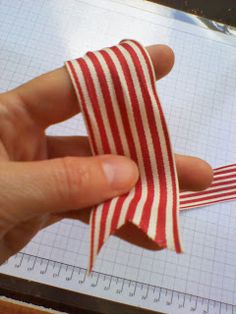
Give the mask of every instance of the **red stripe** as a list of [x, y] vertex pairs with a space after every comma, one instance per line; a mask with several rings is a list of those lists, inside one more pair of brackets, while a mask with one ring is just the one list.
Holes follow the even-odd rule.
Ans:
[[217, 186], [225, 186], [223, 185], [229, 186], [227, 185], [232, 184], [236, 183], [236, 180], [228, 180], [216, 183], [215, 184], [213, 179], [213, 182], [209, 188], [207, 189], [210, 189]]
[[[141, 219], [140, 228], [146, 232], [147, 232], [149, 224], [152, 205], [153, 205], [154, 191], [154, 183], [152, 170], [150, 170], [151, 172], [151, 176], [147, 175], [147, 183], [148, 191], [147, 198], [144, 205], [144, 209], [142, 213]], [[142, 93], [143, 98], [145, 106], [146, 109], [146, 107], [150, 108], [152, 104], [150, 98], [150, 97], [146, 89], [144, 76], [142, 72], [142, 68], [136, 64], [136, 54], [135, 56], [132, 50], [133, 49], [127, 49], [126, 45], [122, 45], [130, 55], [136, 70], [137, 76], [138, 76], [140, 89]], [[155, 126], [157, 125], [153, 124], [154, 128], [157, 127]], [[148, 117], [148, 109], [146, 113]], [[150, 124], [149, 127], [153, 127]], [[141, 113], [140, 116], [141, 118]]]
[[[127, 86], [133, 112], [135, 125], [140, 146], [142, 155], [140, 157], [144, 159], [144, 169], [147, 180], [147, 197], [143, 206], [140, 226], [147, 233], [150, 220], [151, 209], [153, 205], [154, 191], [154, 184], [160, 183], [160, 200], [156, 238], [156, 242], [162, 246], [166, 246], [166, 240], [165, 235], [167, 192], [166, 176], [162, 149], [156, 124], [153, 107], [142, 66], [133, 48], [127, 44], [122, 44], [131, 57], [139, 80], [139, 86], [134, 86], [129, 66], [122, 52], [116, 47], [111, 48], [119, 61], [125, 78], [125, 82], [121, 82], [117, 71], [112, 59], [104, 49], [101, 53], [110, 71], [124, 127], [124, 131], [127, 138], [131, 158], [138, 162], [137, 155], [130, 126], [129, 116], [130, 112], [126, 107], [125, 98], [123, 91], [122, 84], [126, 84]], [[154, 78], [150, 62], [144, 49], [139, 44], [135, 42], [141, 51], [146, 63], [151, 80], [153, 90], [159, 111], [166, 144], [167, 153], [170, 165], [170, 173], [172, 182], [173, 204], [172, 212], [173, 218], [173, 227], [174, 239], [176, 251], [181, 251], [178, 237], [177, 222], [177, 197], [175, 169], [166, 125], [164, 117], [155, 89], [155, 85]], [[116, 119], [113, 106], [118, 104], [113, 104], [104, 72], [98, 58], [92, 53], [87, 53], [97, 74], [107, 114], [111, 127], [111, 132], [113, 137], [117, 152], [123, 155], [125, 153], [122, 144]], [[83, 58], [77, 61], [81, 68], [90, 100], [93, 108], [96, 121], [91, 121], [98, 124], [102, 146], [105, 153], [111, 152], [98, 98], [93, 80], [88, 66]], [[152, 170], [150, 153], [148, 149], [148, 140], [145, 136], [145, 132], [140, 109], [141, 104], [139, 104], [135, 89], [140, 87], [145, 105], [145, 110], [149, 107], [146, 113], [147, 115], [148, 126], [153, 133], [151, 133], [153, 145], [155, 148], [155, 159], [159, 176], [159, 181], [154, 182]], [[101, 210], [101, 222], [99, 224], [98, 252], [104, 241], [105, 229], [111, 201], [107, 201], [101, 209], [96, 207], [92, 215], [91, 228], [91, 246], [94, 248], [95, 233], [94, 233], [97, 210]], [[140, 178], [135, 188], [135, 193], [130, 203], [126, 217], [126, 220], [132, 220], [139, 200], [142, 194], [142, 178]], [[118, 198], [111, 223], [111, 233], [116, 229], [122, 208], [124, 202], [128, 194]], [[90, 262], [91, 267], [94, 258], [93, 251], [91, 251]], [[88, 110], [86, 118], [88, 124], [90, 123], [90, 116]], [[76, 74], [77, 84], [77, 88], [80, 88]], [[96, 145], [94, 138], [92, 144]], [[86, 104], [81, 100], [86, 108]]]
[[121, 140], [120, 134], [115, 115], [114, 111], [113, 106], [117, 106], [117, 103], [113, 105], [106, 78], [103, 69], [97, 57], [94, 53], [88, 51], [87, 56], [89, 57], [93, 64], [99, 80], [100, 86], [102, 92], [107, 114], [109, 121], [110, 126], [113, 137], [116, 150], [118, 154], [124, 155], [124, 151]]
[[217, 198], [226, 197], [230, 196], [235, 195], [235, 199], [236, 197], [236, 193], [234, 190], [233, 192], [223, 193], [216, 196], [216, 195], [209, 196], [197, 199], [183, 201], [180, 201], [180, 204], [194, 203], [203, 202], [201, 201], [209, 200]]
[[[117, 108], [120, 112], [120, 114], [123, 124], [124, 131], [127, 138], [127, 144], [129, 148], [129, 152], [132, 159], [137, 160], [137, 158], [134, 140], [132, 134], [129, 122], [129, 119], [126, 106], [121, 82], [115, 65], [112, 59], [108, 53], [106, 51], [102, 50], [100, 52], [109, 69], [117, 100], [117, 104], [114, 105], [119, 105], [119, 107]], [[116, 136], [113, 138], [116, 139]]]
[[[97, 57], [94, 53], [88, 51], [87, 55], [90, 59], [94, 66], [99, 82], [100, 86], [103, 96], [104, 103], [106, 108], [107, 115], [109, 120], [109, 123], [114, 141], [115, 146], [117, 154], [125, 155], [124, 154], [124, 149], [123, 149], [119, 131], [113, 107], [114, 106], [118, 104], [113, 104], [104, 72], [102, 67]], [[105, 228], [101, 228], [99, 236], [99, 240], [98, 251], [99, 251], [104, 241], [105, 229], [106, 224], [107, 216], [109, 212], [109, 207], [111, 203], [110, 201], [104, 204], [102, 211], [101, 224]]]
[[[134, 49], [129, 44], [124, 42], [120, 45], [130, 54], [136, 71], [139, 82], [138, 86], [134, 86], [130, 70], [126, 58], [120, 50], [116, 47], [110, 48], [114, 53], [118, 59], [126, 81], [121, 82], [116, 67], [108, 53], [103, 50], [100, 52], [109, 69], [114, 87], [114, 91], [117, 98], [117, 104], [112, 103], [112, 100], [104, 72], [99, 60], [93, 52], [87, 54], [93, 65], [98, 78], [113, 138], [117, 153], [122, 154], [128, 154], [124, 150], [114, 110], [115, 104], [120, 111], [131, 159], [137, 162], [138, 158], [131, 130], [129, 116], [130, 112], [126, 107], [125, 96], [122, 85], [125, 84], [127, 86], [135, 121], [135, 125], [144, 163], [144, 169], [147, 180], [147, 197], [142, 210], [140, 227], [147, 233], [150, 222], [150, 215], [153, 204], [154, 192], [154, 184], [160, 183], [160, 204], [154, 204], [159, 207], [157, 229], [155, 241], [161, 246], [166, 246], [166, 221], [167, 187], [164, 157], [168, 158], [171, 178], [173, 202], [172, 212], [173, 222], [173, 233], [176, 252], [181, 252], [179, 239], [177, 215], [178, 213], [178, 188], [176, 179], [174, 159], [172, 154], [168, 132], [164, 116], [155, 88], [155, 76], [152, 70], [152, 65], [145, 49], [136, 41], [132, 41], [141, 52], [145, 60], [149, 75], [151, 79], [151, 85], [159, 112], [167, 151], [167, 156], [163, 157], [163, 153], [154, 117], [154, 111], [149, 92], [142, 65]], [[191, 208], [211, 204], [228, 200], [232, 200], [236, 198], [236, 165], [232, 164], [214, 169], [214, 181], [210, 188], [201, 192], [191, 192], [180, 195], [180, 205], [181, 209]], [[83, 92], [76, 73], [76, 69], [71, 62], [67, 62], [69, 70], [72, 76], [81, 99], [81, 108], [84, 114], [91, 143], [95, 154], [103, 152], [98, 150], [92, 127], [94, 123], [98, 124], [102, 146], [104, 153], [111, 153], [106, 127], [103, 120], [100, 105], [93, 80], [89, 68], [84, 59], [78, 59], [77, 61], [84, 77], [85, 83], [95, 116], [95, 121], [91, 121], [91, 114], [87, 109]], [[98, 206], [93, 210], [91, 220], [90, 272], [94, 260], [104, 241], [105, 229], [110, 208], [111, 200], [105, 203], [102, 207]], [[136, 88], [140, 88], [144, 102], [148, 122], [148, 126], [151, 131], [152, 142], [155, 149], [155, 159], [159, 176], [159, 182], [155, 180], [155, 174], [152, 173], [151, 158], [149, 150], [148, 141], [145, 136], [145, 131], [142, 119], [140, 106], [144, 105], [139, 103], [136, 92]], [[137, 205], [142, 195], [142, 179], [141, 177], [136, 185], [134, 196], [130, 202], [126, 217], [126, 221], [133, 220]], [[118, 198], [111, 220], [111, 234], [117, 229], [117, 224], [119, 220], [123, 204], [129, 194], [129, 193]], [[100, 239], [95, 239], [95, 227], [97, 210], [102, 210], [98, 233]], [[98, 240], [98, 247], [97, 252], [95, 252], [95, 240]], [[221, 200], [216, 200], [216, 198], [224, 198]], [[215, 193], [221, 193], [216, 196]]]
[[111, 201], [112, 200], [107, 200], [109, 201], [106, 201], [102, 207], [103, 208], [100, 208], [96, 207], [96, 210], [100, 210], [102, 211], [101, 216], [101, 220], [99, 226], [100, 226], [99, 235], [98, 246], [96, 254], [98, 254], [104, 242], [105, 229], [106, 227], [107, 216], [109, 212]]
[[[149, 180], [148, 184], [149, 184], [147, 199], [144, 206], [143, 210], [148, 216], [150, 213], [150, 207], [147, 207], [147, 200], [152, 198], [154, 196], [150, 194], [153, 193], [153, 179], [152, 170], [150, 164], [150, 158], [143, 124], [140, 109], [140, 105], [138, 101], [132, 77], [127, 61], [124, 56], [122, 52], [116, 47], [111, 47], [112, 50], [116, 55], [121, 65], [124, 74], [130, 97], [131, 105], [133, 109], [135, 125], [137, 130], [138, 130], [137, 134], [139, 139], [139, 143], [143, 154], [144, 162], [145, 175]], [[128, 214], [131, 220], [133, 217], [129, 212]], [[132, 213], [134, 216], [134, 206], [132, 209]]]
[[149, 74], [153, 79], [151, 82], [152, 86], [159, 110], [164, 134], [165, 137], [168, 156], [168, 160], [170, 165], [171, 177], [173, 196], [173, 205], [172, 209], [173, 225], [173, 230], [174, 240], [176, 252], [181, 252], [181, 248], [178, 229], [177, 215], [178, 205], [178, 199], [177, 192], [176, 188], [178, 183], [176, 181], [174, 164], [169, 137], [166, 125], [165, 120], [160, 104], [155, 88], [155, 83], [151, 65], [148, 57], [145, 50], [143, 48], [138, 42], [134, 41], [132, 41], [140, 50], [145, 59], [148, 68]]
[[88, 92], [88, 93], [93, 109], [97, 124], [99, 125], [100, 138], [101, 138], [103, 149], [103, 153], [107, 154], [111, 153], [110, 147], [109, 146], [107, 134], [105, 128], [101, 114], [100, 108], [99, 107], [99, 103], [95, 88], [92, 77], [91, 76], [90, 71], [87, 64], [83, 58], [77, 60], [81, 68], [84, 78]]
[[98, 150], [96, 144], [94, 135], [92, 129], [91, 123], [89, 118], [89, 114], [85, 103], [84, 98], [81, 87], [79, 82], [78, 77], [72, 63], [69, 60], [67, 63], [69, 67], [73, 77], [78, 91], [81, 99], [81, 103], [80, 106], [85, 118], [87, 129], [93, 148], [95, 154], [98, 154]]
[[218, 181], [232, 178], [236, 178], [236, 174], [232, 175], [231, 175], [219, 177], [214, 177], [214, 181]]
[[[188, 209], [201, 207], [213, 204], [222, 202], [227, 201], [235, 200], [236, 199], [236, 195], [235, 197], [233, 197], [227, 198], [229, 197], [224, 198], [221, 200], [211, 201], [207, 202], [203, 202], [199, 204], [194, 205], [180, 205], [180, 209], [183, 210]], [[190, 202], [188, 203], [190, 204]]]
[[[156, 183], [160, 189], [160, 203], [155, 205], [158, 206], [158, 214], [156, 242], [166, 243], [165, 227], [166, 225], [166, 213], [167, 193], [166, 176], [164, 167], [163, 154], [161, 147], [159, 136], [154, 115], [153, 106], [151, 98], [148, 89], [147, 84], [140, 61], [135, 51], [129, 44], [123, 43], [122, 45], [130, 54], [132, 58], [137, 73], [146, 110], [147, 120], [148, 118], [149, 127], [151, 131], [152, 143], [155, 148], [155, 155], [154, 155], [156, 162], [158, 173], [159, 178], [159, 182]], [[143, 230], [148, 230], [150, 219], [150, 215], [154, 194], [147, 205], [150, 209], [148, 215], [144, 211], [141, 221], [141, 226]], [[154, 190], [152, 191], [153, 195]], [[149, 190], [149, 183], [148, 188]]]
[[181, 195], [181, 200], [187, 198], [193, 197], [197, 197], [203, 195], [214, 194], [214, 193], [228, 190], [235, 189], [235, 193], [236, 191], [236, 185], [234, 185], [230, 187], [227, 186], [227, 187], [212, 189], [209, 191], [208, 189], [204, 191], [199, 192], [195, 192], [184, 195]]
[[[127, 197], [129, 193], [126, 193], [118, 198], [114, 212], [112, 219], [111, 224], [110, 234], [112, 234], [117, 230], [117, 226], [119, 221], [121, 211], [123, 204]], [[135, 188], [135, 191], [139, 190], [138, 189], [137, 185]], [[139, 185], [140, 187], [140, 184]], [[141, 196], [141, 193], [140, 194]]]
[[236, 164], [231, 164], [229, 165], [228, 165], [216, 168], [213, 170], [216, 171], [221, 169], [225, 169], [230, 167], [234, 167], [236, 170]]
[[229, 169], [227, 170], [223, 170], [214, 174], [216, 176], [223, 174], [232, 173], [233, 172], [234, 173], [235, 172], [236, 174], [236, 169]]
[[[94, 82], [87, 64], [85, 60], [83, 59], [79, 59], [78, 62], [79, 63], [85, 80], [86, 86], [91, 103], [94, 113], [96, 120], [99, 126], [100, 137], [102, 142], [103, 149], [103, 153], [111, 153], [111, 150], [109, 144], [108, 139], [100, 109], [99, 103], [98, 96], [96, 93]], [[100, 224], [105, 221], [108, 209], [109, 204], [107, 204], [101, 209], [99, 210], [102, 210], [101, 216], [102, 215], [101, 219], [102, 219], [101, 223], [98, 225], [100, 226], [99, 235], [99, 242], [97, 252], [94, 252], [97, 254], [102, 245], [103, 241], [104, 231], [104, 225]], [[96, 207], [95, 212], [97, 209]]]
[[[133, 137], [131, 130], [130, 123], [126, 106], [124, 94], [122, 86], [118, 72], [114, 63], [112, 59], [106, 51], [102, 50], [100, 51], [109, 69], [117, 100], [119, 105], [117, 109], [120, 110], [124, 131], [127, 139], [127, 143], [129, 148], [130, 156], [134, 161], [137, 161], [137, 157], [136, 150]], [[111, 232], [113, 233], [117, 226], [120, 214], [121, 209], [126, 198], [121, 197], [117, 202], [114, 212], [111, 224]], [[141, 196], [142, 187], [141, 186], [141, 180], [138, 180], [135, 187], [135, 195], [133, 199], [130, 203], [129, 209], [132, 208], [132, 211], [135, 211], [138, 202]]]
[[[92, 146], [93, 146], [93, 150], [95, 154], [98, 154], [98, 150], [96, 144], [89, 117], [89, 114], [84, 100], [84, 96], [75, 70], [71, 62], [69, 61], [68, 60], [68, 65], [72, 74], [78, 91], [80, 96], [81, 102], [81, 108], [85, 118], [88, 132], [90, 137]], [[95, 226], [94, 226], [96, 214], [96, 209], [94, 209], [91, 214], [92, 215], [91, 220], [90, 232], [91, 236], [90, 252], [89, 267], [89, 272], [93, 271], [92, 270], [94, 255], [93, 256], [94, 242], [94, 238]]]

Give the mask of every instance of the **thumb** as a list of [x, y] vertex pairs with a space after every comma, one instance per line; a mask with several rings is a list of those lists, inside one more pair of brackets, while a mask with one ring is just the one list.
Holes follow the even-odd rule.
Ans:
[[83, 208], [90, 207], [111, 198], [127, 192], [134, 186], [138, 178], [138, 170], [136, 164], [128, 158], [121, 156], [103, 155], [105, 156], [87, 157], [68, 157], [42, 161], [26, 162], [9, 162], [0, 164], [0, 188], [1, 192], [0, 201], [1, 207], [7, 210], [8, 214], [13, 214], [16, 219], [27, 219], [37, 214], [44, 214], [48, 212], [55, 212]]

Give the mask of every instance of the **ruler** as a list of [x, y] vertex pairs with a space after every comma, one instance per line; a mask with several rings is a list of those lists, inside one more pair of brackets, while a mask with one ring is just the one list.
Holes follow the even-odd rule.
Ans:
[[236, 306], [234, 305], [177, 291], [136, 281], [130, 280], [115, 276], [93, 271], [90, 276], [86, 276], [86, 269], [81, 267], [74, 266], [20, 252], [10, 259], [0, 267], [0, 272], [6, 274], [21, 277], [24, 273], [24, 279], [32, 279], [38, 282], [53, 285], [54, 286], [104, 298], [129, 304], [152, 310], [161, 311], [165, 313], [180, 313], [223, 314], [223, 313], [232, 314], [236, 313]]

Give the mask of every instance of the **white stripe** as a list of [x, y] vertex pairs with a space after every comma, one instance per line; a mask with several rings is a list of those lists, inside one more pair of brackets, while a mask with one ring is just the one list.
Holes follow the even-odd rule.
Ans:
[[[75, 70], [79, 81], [80, 85], [82, 91], [89, 116], [89, 120], [94, 121], [96, 121], [95, 115], [93, 109], [88, 92], [83, 74], [81, 69], [79, 65], [75, 60], [73, 63], [73, 65]], [[99, 130], [99, 127], [97, 123], [91, 123], [91, 126], [98, 151], [99, 151], [102, 155], [103, 151], [102, 143]], [[86, 122], [87, 130], [89, 131], [87, 123]]]
[[[172, 181], [171, 177], [169, 161], [167, 157], [168, 156], [167, 149], [167, 145], [161, 122], [160, 114], [157, 106], [155, 97], [153, 93], [152, 85], [152, 81], [150, 77], [146, 62], [139, 48], [132, 42], [128, 44], [130, 44], [137, 54], [142, 66], [147, 84], [148, 90], [151, 97], [153, 110], [160, 142], [162, 153], [167, 186], [167, 193], [166, 216], [166, 227], [165, 231], [167, 243], [168, 248], [174, 249], [173, 227], [173, 223], [172, 218], [173, 220], [172, 210], [173, 206], [172, 185]], [[150, 222], [148, 232], [148, 234], [152, 237], [156, 235], [156, 228], [158, 221], [158, 211], [154, 206], [152, 209]]]
[[[177, 172], [174, 154], [173, 153], [173, 149], [171, 143], [171, 141], [169, 141], [171, 154], [171, 157], [173, 161], [173, 167], [176, 185], [174, 186], [171, 185], [175, 191], [177, 196], [176, 203], [177, 201], [176, 208], [176, 213], [177, 233], [178, 233], [177, 238], [178, 238], [181, 251], [183, 250], [182, 245], [181, 236], [179, 230], [179, 188]], [[166, 231], [167, 247], [170, 249], [175, 249], [173, 227], [173, 217], [172, 210], [173, 206], [171, 202], [170, 206], [167, 206], [166, 213], [167, 218], [166, 219]], [[169, 187], [172, 181], [170, 168], [167, 168], [166, 173], [167, 187]], [[152, 72], [155, 79], [156, 77], [152, 61], [150, 56], [146, 49], [144, 47], [144, 50], [151, 66]], [[164, 152], [164, 156], [167, 158], [164, 157], [164, 161], [166, 162], [166, 166], [170, 167], [169, 166], [169, 162], [167, 152]], [[173, 202], [172, 197], [172, 189], [167, 196], [167, 200], [169, 201], [171, 196], [172, 203]], [[168, 139], [169, 137], [170, 139], [169, 132], [167, 127], [166, 125]], [[163, 133], [161, 137], [160, 135], [160, 140], [161, 140], [163, 136], [165, 140], [165, 137]], [[163, 129], [161, 128], [160, 132], [163, 132]], [[163, 145], [163, 147], [167, 147], [167, 143], [166, 146]], [[164, 112], [163, 115], [164, 117]]]
[[[65, 62], [66, 67], [69, 73], [70, 73], [70, 77], [72, 81], [74, 88], [78, 101], [78, 103], [81, 110], [81, 99], [79, 91], [77, 87], [77, 85], [73, 74], [69, 65], [69, 62]], [[74, 64], [77, 63], [75, 60], [74, 60], [70, 61], [70, 62], [73, 68], [75, 68]]]
[[[112, 134], [110, 122], [108, 116], [102, 91], [99, 81], [98, 74], [97, 76], [96, 70], [91, 60], [86, 56], [85, 58], [84, 58], [87, 63], [94, 85], [97, 96], [97, 98], [99, 105], [99, 110], [101, 114], [102, 119], [104, 123], [104, 127], [108, 130], [106, 130], [106, 134]], [[103, 226], [105, 229], [104, 237], [104, 241], [107, 239], [110, 234], [112, 218], [114, 213], [115, 208], [118, 198], [116, 198], [111, 201], [109, 208], [105, 226]], [[114, 137], [112, 136], [107, 136], [109, 145], [112, 154], [117, 154], [117, 152], [114, 141]], [[98, 58], [101, 66], [104, 67], [104, 63], [98, 53], [94, 53]], [[104, 73], [106, 78], [107, 83], [108, 82], [107, 78], [107, 74], [109, 70], [103, 68]], [[98, 236], [98, 238], [100, 234], [99, 232]], [[110, 91], [111, 93], [111, 88]]]
[[110, 235], [111, 233], [112, 220], [114, 215], [116, 204], [117, 206], [117, 201], [118, 201], [120, 197], [116, 197], [112, 199], [110, 204], [107, 216], [106, 223], [104, 227], [105, 228], [104, 237], [104, 243]]
[[[101, 53], [100, 52], [96, 52], [93, 54], [95, 54], [99, 61], [106, 79], [106, 81], [111, 98], [112, 105], [115, 117], [116, 123], [117, 121], [117, 126], [119, 130], [122, 147], [126, 156], [130, 156], [130, 153], [127, 141], [127, 138], [125, 134], [124, 127], [122, 120], [121, 113], [119, 109], [118, 103], [112, 78], [110, 71]], [[111, 230], [111, 226], [113, 215], [114, 215], [115, 207], [119, 198], [120, 197], [117, 197], [112, 199], [109, 209], [106, 221], [104, 237], [104, 241], [107, 239], [110, 234]], [[113, 153], [118, 153], [115, 149]]]
[[233, 186], [236, 186], [236, 182], [232, 183], [227, 183], [227, 181], [222, 181], [220, 185], [215, 186], [211, 186], [207, 189], [204, 191], [211, 191], [215, 189], [221, 188], [225, 188]]
[[[221, 187], [226, 185], [227, 187], [230, 184], [236, 184], [236, 183], [227, 183], [227, 182], [234, 181], [236, 182], [236, 176], [233, 178], [224, 179], [220, 180], [216, 180], [216, 182], [214, 179], [210, 187], [206, 189], [206, 190], [218, 187]], [[191, 192], [191, 191], [184, 191], [186, 192], [181, 192], [187, 194]], [[216, 186], [212, 186], [215, 184], [220, 184]], [[192, 192], [193, 194], [194, 192], [194, 191]]]
[[[70, 74], [70, 77], [72, 81], [76, 95], [78, 100], [78, 104], [81, 112], [83, 112], [82, 102], [81, 97], [79, 91], [78, 87], [77, 89], [77, 84], [75, 80], [74, 76], [70, 68], [69, 63], [70, 62], [66, 62], [65, 64]], [[88, 135], [89, 135], [88, 138], [90, 145], [91, 150], [93, 155], [95, 154], [94, 148], [92, 143], [90, 131], [88, 127], [88, 125], [86, 119], [84, 119]], [[76, 72], [75, 66], [76, 60], [74, 60], [70, 61], [71, 64], [74, 69], [75, 73]], [[78, 80], [78, 73], [76, 73], [75, 74]]]
[[[94, 258], [94, 254], [93, 256], [94, 250], [94, 245], [92, 248], [93, 235], [92, 237], [93, 229], [92, 221], [93, 213], [93, 209], [92, 209], [89, 220], [89, 237], [90, 249], [88, 263], [88, 267], [87, 272], [89, 272], [89, 271], [92, 267], [95, 259]], [[92, 259], [91, 261], [91, 257], [92, 255]]]
[[[104, 49], [110, 56], [115, 65], [120, 81], [122, 85], [122, 88], [124, 95], [125, 104], [130, 124], [130, 128], [131, 130], [136, 152], [138, 165], [139, 165], [140, 172], [140, 176], [144, 185], [147, 183], [144, 168], [144, 164], [142, 156], [142, 150], [140, 149], [140, 145], [137, 130], [135, 126], [134, 116], [133, 113], [132, 108], [130, 105], [131, 101], [130, 99], [129, 92], [125, 77], [120, 63], [117, 57], [113, 51], [111, 49], [107, 48], [108, 49]], [[135, 189], [133, 188], [124, 202], [121, 211], [118, 223], [118, 228], [122, 226], [125, 222], [125, 219], [129, 205], [132, 200], [135, 193]], [[137, 209], [136, 212], [141, 211], [142, 211], [143, 206], [143, 202], [142, 197], [141, 199], [137, 205]], [[147, 193], [143, 191], [142, 195]]]
[[[89, 116], [90, 121], [96, 121], [95, 115], [93, 109], [88, 92], [85, 81], [84, 76], [80, 67], [78, 63], [74, 61], [74, 66], [81, 88], [87, 108]], [[94, 235], [93, 244], [94, 242], [93, 253], [93, 258], [92, 265], [97, 255], [100, 230], [100, 225], [102, 210], [102, 205], [100, 205], [98, 209], [96, 210], [95, 222]], [[93, 129], [93, 133], [95, 138], [96, 145], [98, 150], [98, 152], [103, 153], [103, 149], [99, 130], [97, 123], [91, 123], [91, 128]], [[93, 212], [92, 213], [93, 216], [95, 213]]]
[[115, 92], [114, 84], [112, 83], [112, 79], [110, 71], [103, 57], [100, 52], [94, 52], [97, 57], [103, 70], [110, 95], [114, 113], [117, 124], [117, 126], [119, 130], [122, 146], [126, 156], [130, 156], [130, 153], [128, 145], [127, 138], [125, 134], [124, 127], [122, 120], [121, 113], [118, 107], [118, 103], [117, 98]]
[[209, 200], [202, 201], [196, 202], [191, 202], [180, 205], [181, 209], [189, 209], [191, 208], [204, 206], [208, 204], [212, 204], [214, 203], [223, 201], [233, 199], [231, 198], [236, 198], [236, 193], [235, 195], [219, 197]]
[[[88, 56], [85, 56], [84, 59], [86, 62], [92, 79], [97, 97], [97, 99], [99, 107], [98, 109], [101, 115], [103, 122], [106, 134], [112, 134], [111, 128], [109, 120], [106, 109], [105, 102], [102, 91], [98, 76], [95, 68], [91, 60]], [[112, 153], [117, 154], [114, 142], [114, 137], [112, 136], [107, 136], [109, 147]], [[99, 153], [103, 153], [101, 152], [99, 151]], [[92, 123], [95, 124], [97, 123]]]
[[[145, 136], [145, 140], [147, 144], [148, 152], [150, 159], [150, 163], [153, 175], [154, 198], [152, 205], [152, 212], [158, 212], [158, 208], [160, 199], [160, 185], [158, 176], [157, 163], [155, 156], [154, 146], [146, 111], [145, 102], [143, 98], [139, 81], [134, 64], [129, 52], [121, 46], [118, 47], [125, 57], [128, 62], [129, 67], [133, 81], [134, 86], [139, 87], [135, 90], [140, 110], [141, 118]], [[135, 224], [139, 225], [141, 221], [141, 211], [136, 211], [135, 215], [133, 220]], [[155, 220], [153, 226], [154, 224], [155, 231], [148, 235], [155, 239], [156, 230], [155, 225]], [[151, 106], [155, 107], [155, 102], [152, 102]], [[145, 186], [146, 193], [148, 194], [147, 187]], [[146, 64], [143, 64], [143, 68], [146, 68]], [[153, 93], [152, 89], [149, 94]]]
[[230, 166], [226, 166], [219, 169], [215, 169], [213, 170], [214, 174], [218, 174], [216, 173], [227, 170], [235, 170], [236, 173], [236, 165], [232, 165]]
[[[104, 204], [100, 204], [96, 209], [96, 216], [95, 214], [95, 210], [93, 208], [91, 216], [93, 215], [95, 215], [94, 230], [94, 234], [93, 243], [94, 243], [93, 250], [93, 258], [92, 265], [95, 260], [97, 256], [98, 252], [99, 238], [100, 232], [101, 234], [101, 228], [104, 226], [101, 226], [101, 220], [103, 209]], [[92, 227], [90, 224], [90, 228]]]
[[[158, 217], [158, 210], [160, 199], [160, 184], [156, 158], [155, 159], [155, 154], [153, 141], [148, 120], [146, 113], [144, 101], [140, 87], [136, 91], [138, 98], [139, 103], [141, 104], [140, 109], [144, 127], [146, 138], [147, 143], [149, 151], [151, 165], [153, 174], [154, 188], [154, 194], [153, 205], [151, 211], [148, 229], [147, 233], [150, 238], [155, 239], [156, 235], [156, 229]], [[156, 122], [157, 127], [161, 125], [159, 114], [154, 108], [156, 107], [156, 102], [154, 97], [152, 87], [151, 89], [149, 85], [150, 79], [146, 63], [143, 59], [142, 55], [138, 48], [131, 42], [126, 42], [133, 48], [140, 60], [148, 88], [148, 92], [151, 99], [153, 109], [155, 114]], [[137, 75], [132, 77], [136, 78], [134, 80], [135, 86], [139, 86]]]
[[210, 189], [213, 184], [221, 184], [218, 186], [224, 185], [224, 183], [231, 181], [236, 181], [236, 176], [232, 178], [228, 178], [224, 179], [224, 178], [220, 180], [215, 180], [213, 179], [212, 185], [209, 187]]
[[[173, 151], [171, 147], [171, 142], [170, 147], [172, 156], [174, 171], [176, 185], [173, 187], [171, 175], [170, 162], [168, 158], [167, 145], [166, 139], [164, 134], [163, 127], [156, 119], [156, 123], [158, 128], [159, 139], [161, 143], [162, 150], [162, 154], [164, 162], [165, 173], [167, 185], [167, 199], [166, 214], [165, 235], [166, 233], [167, 247], [170, 249], [175, 249], [174, 239], [173, 226], [173, 212], [172, 214], [173, 206], [173, 189], [176, 189], [177, 201], [176, 215], [177, 221], [177, 230], [179, 230], [179, 216], [178, 212], [179, 208], [178, 200], [179, 190], [178, 182], [177, 173], [174, 160]], [[154, 68], [152, 64], [152, 61], [147, 51], [144, 49], [145, 52], [151, 66], [152, 71], [155, 78], [155, 73]], [[160, 118], [160, 114], [158, 110], [157, 103], [155, 107], [154, 105], [154, 110], [158, 112]], [[150, 79], [148, 86], [150, 89], [152, 85], [152, 82]], [[169, 138], [168, 129], [167, 131], [167, 135]], [[179, 240], [181, 235], [178, 235]], [[155, 103], [156, 103], [156, 99], [154, 98]], [[153, 116], [156, 118], [156, 115]], [[181, 239], [180, 242], [181, 244]], [[154, 97], [154, 93], [153, 96]]]
[[[180, 198], [181, 200], [186, 199], [188, 199], [188, 197], [197, 197], [197, 195], [195, 194], [201, 193], [201, 195], [203, 196], [204, 195], [213, 194], [216, 189], [224, 189], [230, 187], [236, 189], [236, 183], [231, 183], [233, 184], [228, 184], [222, 185], [224, 184], [217, 186], [213, 187], [209, 187], [209, 188], [201, 192], [198, 191], [194, 192], [181, 192], [180, 194]], [[206, 193], [204, 194], [202, 194], [202, 193]], [[223, 192], [222, 190], [221, 192]]]
[[[218, 173], [214, 174], [214, 180], [217, 179], [224, 179], [224, 177], [233, 176], [235, 176], [236, 178], [236, 172], [228, 172], [230, 173], [216, 174]], [[215, 180], [218, 181], [220, 180]], [[228, 178], [227, 179], [228, 181]]]
[[226, 191], [223, 191], [213, 192], [205, 194], [201, 195], [203, 194], [196, 196], [197, 195], [192, 195], [188, 197], [184, 198], [181, 198], [181, 202], [187, 201], [191, 201], [196, 200], [203, 198], [212, 197], [212, 196], [217, 197], [217, 196], [222, 194], [235, 192], [236, 194], [236, 188], [233, 188]]

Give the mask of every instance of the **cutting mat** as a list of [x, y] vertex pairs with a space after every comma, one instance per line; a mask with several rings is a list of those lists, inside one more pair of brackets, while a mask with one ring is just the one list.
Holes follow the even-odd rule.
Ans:
[[[73, 0], [69, 1], [7, 1], [1, 0], [0, 5], [0, 91], [8, 90], [40, 74], [62, 65], [63, 61], [83, 54], [88, 50], [93, 50], [112, 45], [124, 38], [133, 38], [147, 45], [156, 43], [169, 44], [176, 54], [176, 64], [171, 74], [156, 84], [163, 104], [175, 150], [180, 153], [198, 156], [207, 160], [215, 167], [236, 162], [236, 41], [234, 36], [222, 34], [208, 29], [201, 22], [194, 20], [192, 24], [180, 21], [169, 15], [161, 16], [155, 5], [141, 1]], [[86, 279], [84, 274], [87, 266], [88, 252], [88, 226], [74, 220], [65, 220], [50, 227], [39, 233], [24, 250], [0, 268], [0, 272], [62, 288], [157, 311], [172, 313], [189, 313], [190, 310], [196, 313], [236, 313], [236, 204], [231, 202], [183, 212], [180, 218], [185, 254], [179, 255], [169, 251], [154, 252], [138, 248], [114, 237], [109, 239], [99, 255], [92, 276]], [[81, 116], [77, 116], [72, 119], [49, 129], [47, 133], [55, 135], [73, 135], [86, 133]]]

